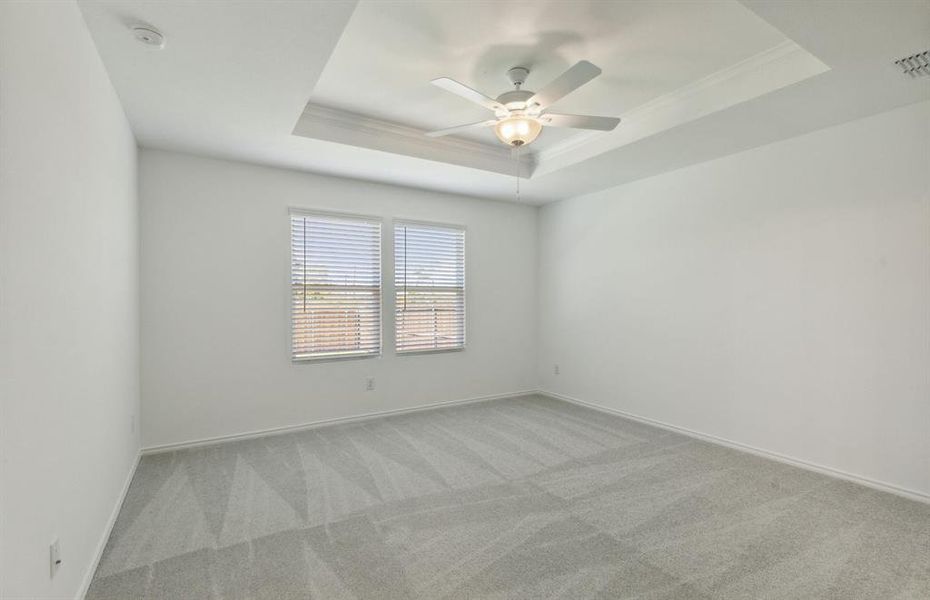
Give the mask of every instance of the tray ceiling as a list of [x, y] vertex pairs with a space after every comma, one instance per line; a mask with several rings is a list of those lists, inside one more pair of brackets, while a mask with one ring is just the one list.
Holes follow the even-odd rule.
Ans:
[[[675, 1], [653, 2], [605, 2], [596, 0], [516, 2], [392, 2], [360, 0], [311, 95], [310, 102], [428, 130], [487, 119], [491, 113], [430, 85], [428, 81], [441, 76], [452, 77], [492, 97], [513, 89], [505, 73], [514, 65], [531, 69], [524, 89], [539, 89], [581, 58], [602, 67], [603, 74], [556, 104], [559, 112], [616, 116], [785, 42], [785, 36], [736, 1], [714, 2]], [[544, 150], [578, 134], [570, 130], [550, 128], [531, 146], [534, 151]], [[492, 145], [499, 144], [491, 130], [480, 130], [468, 137]]]
[[[922, 50], [930, 36], [930, 2], [904, 0], [880, 3], [796, 3], [779, 0], [688, 0], [679, 2], [509, 1], [214, 2], [129, 0], [80, 0], [81, 8], [141, 145], [500, 199], [511, 199], [516, 173], [524, 179], [522, 201], [543, 202], [584, 193], [930, 97], [930, 85], [904, 81], [892, 63], [893, 58]], [[532, 69], [525, 88], [539, 88], [581, 58], [598, 64], [604, 74], [553, 106], [562, 112], [621, 116], [624, 121], [611, 133], [548, 129], [516, 158], [487, 129], [466, 137], [425, 138], [423, 131], [482, 120], [491, 114], [429, 84], [434, 77], [451, 76], [493, 97], [510, 88], [505, 71], [515, 65]], [[134, 42], [126, 26], [139, 22], [154, 24], [168, 36], [165, 50], [153, 51]]]

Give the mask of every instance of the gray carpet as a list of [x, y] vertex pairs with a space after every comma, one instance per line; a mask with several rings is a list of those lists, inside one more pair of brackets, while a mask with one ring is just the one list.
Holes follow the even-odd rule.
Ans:
[[527, 396], [143, 457], [90, 589], [87, 599], [463, 599], [625, 598], [648, 599], [930, 599], [930, 506], [904, 499], [547, 398]]

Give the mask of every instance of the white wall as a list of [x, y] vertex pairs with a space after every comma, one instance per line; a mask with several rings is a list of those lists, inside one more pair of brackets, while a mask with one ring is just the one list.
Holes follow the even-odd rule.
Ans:
[[[139, 450], [139, 440], [130, 423], [139, 410], [138, 315], [138, 240], [136, 185], [136, 145], [117, 98], [76, 5], [71, 2], [1, 2], [0, 7], [0, 462], [0, 595], [4, 598], [69, 598], [79, 594], [96, 557], [110, 517]], [[54, 579], [49, 576], [49, 543], [58, 536], [64, 561]]]
[[[162, 445], [452, 400], [535, 389], [535, 300], [536, 209], [528, 206], [459, 197], [159, 151], [142, 150], [140, 165], [142, 241], [143, 446]], [[289, 207], [313, 208], [383, 216], [384, 287], [383, 358], [292, 364], [289, 352]], [[391, 216], [466, 225], [467, 294], [467, 348], [464, 352], [397, 357], [392, 350], [393, 310]], [[375, 377], [376, 391], [365, 392], [366, 377]]]
[[922, 103], [609, 190], [546, 206], [540, 213], [540, 384], [546, 390], [930, 495], [930, 111], [930, 103]]

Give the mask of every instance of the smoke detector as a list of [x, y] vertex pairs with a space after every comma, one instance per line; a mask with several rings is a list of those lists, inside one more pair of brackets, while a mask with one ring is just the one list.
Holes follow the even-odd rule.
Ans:
[[159, 31], [153, 27], [148, 25], [133, 25], [131, 30], [136, 40], [145, 45], [158, 49], [164, 48], [165, 44], [165, 36]]
[[895, 64], [901, 68], [903, 73], [913, 78], [923, 75], [930, 75], [930, 49], [913, 55], [896, 60]]

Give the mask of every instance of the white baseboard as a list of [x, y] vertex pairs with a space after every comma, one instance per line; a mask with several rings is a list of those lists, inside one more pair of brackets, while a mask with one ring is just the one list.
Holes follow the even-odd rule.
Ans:
[[762, 457], [811, 471], [841, 479], [923, 503], [930, 503], [930, 495], [829, 467], [813, 463], [759, 448], [656, 420], [560, 394], [543, 390], [537, 390], [537, 394], [618, 416], [634, 421], [672, 431], [704, 441], [753, 454]]
[[98, 543], [93, 560], [86, 573], [76, 596], [76, 600], [83, 600], [87, 593], [97, 569], [102, 556], [127, 494], [141, 458], [141, 453], [138, 453], [126, 478], [122, 489], [109, 517], [103, 533]]
[[382, 417], [429, 410], [456, 405], [460, 405], [516, 397], [538, 393], [534, 390], [528, 390], [501, 394], [444, 401], [416, 406], [321, 420], [294, 425], [272, 428], [174, 443], [144, 447], [141, 454], [146, 455], [192, 448], [215, 445], [224, 442], [249, 439], [300, 431], [341, 424], [359, 422]]

